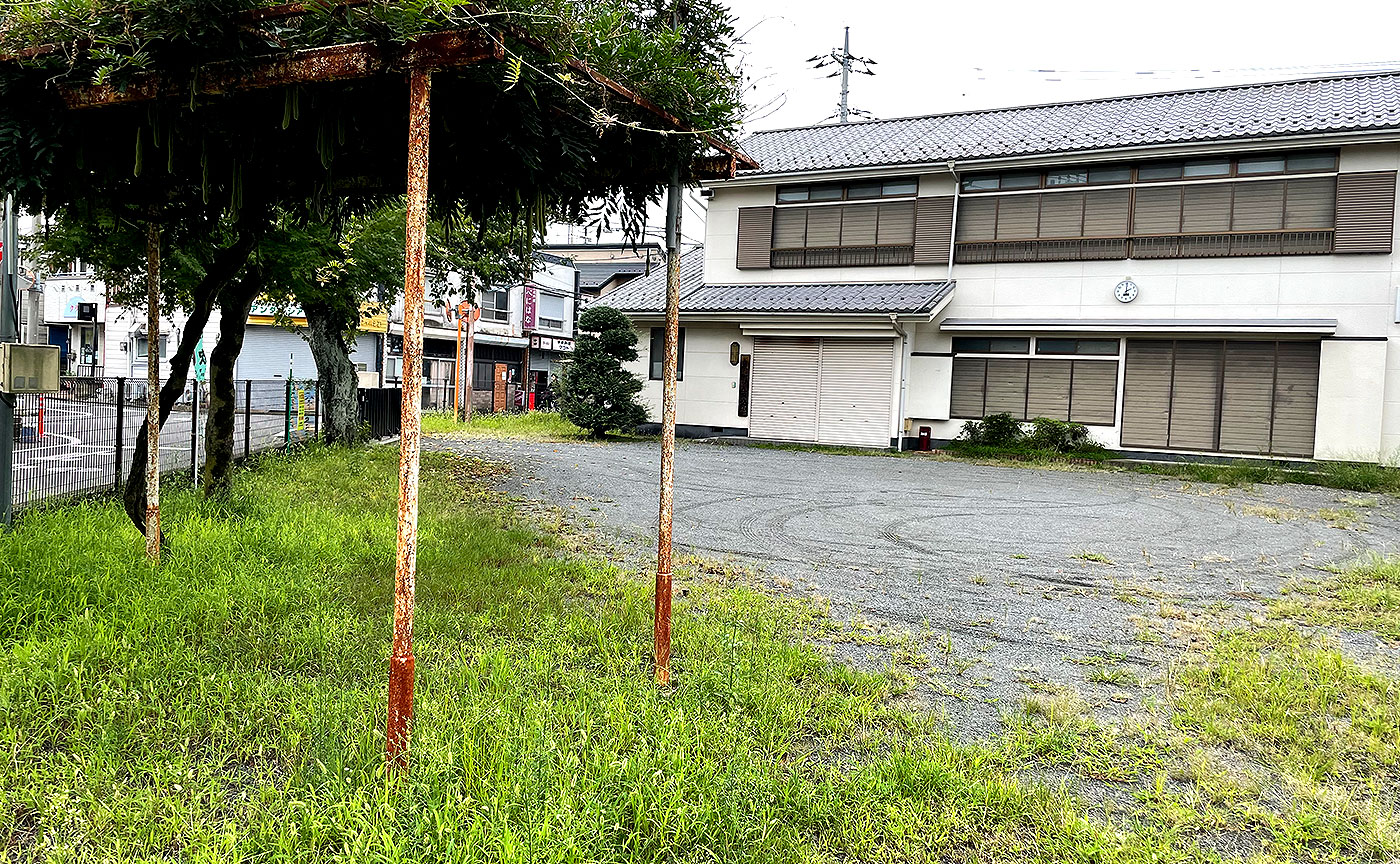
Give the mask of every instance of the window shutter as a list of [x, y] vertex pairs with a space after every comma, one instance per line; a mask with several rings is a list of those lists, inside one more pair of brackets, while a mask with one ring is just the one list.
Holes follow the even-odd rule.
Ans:
[[1328, 229], [1334, 227], [1337, 182], [1334, 177], [1288, 180], [1284, 219], [1284, 227], [1292, 229]]
[[759, 207], [740, 208], [738, 219], [738, 247], [735, 265], [740, 269], [769, 268], [774, 237], [774, 206]]
[[1219, 449], [1228, 452], [1262, 454], [1270, 452], [1270, 432], [1277, 343], [1270, 341], [1251, 341], [1233, 340], [1225, 343], [1224, 378], [1222, 387]]
[[1171, 448], [1208, 451], [1217, 449], [1218, 416], [1217, 411], [1222, 380], [1223, 343], [1218, 341], [1195, 341], [1185, 340], [1176, 342], [1174, 367], [1171, 382], [1170, 422], [1168, 444]]
[[1042, 238], [1080, 238], [1083, 234], [1084, 210], [1084, 193], [1053, 193], [1042, 196], [1038, 236]]
[[1096, 425], [1112, 426], [1116, 420], [1118, 366], [1117, 362], [1087, 360], [1074, 360], [1073, 365], [1073, 376], [1069, 419], [1074, 422]]
[[1183, 205], [1182, 231], [1186, 233], [1213, 233], [1228, 232], [1231, 226], [1232, 184], [1210, 184], [1186, 186]]
[[840, 245], [844, 247], [857, 246], [875, 246], [878, 211], [878, 204], [857, 204], [834, 209], [843, 210], [840, 237]]
[[1126, 346], [1121, 442], [1124, 447], [1167, 447], [1173, 364], [1173, 345], [1171, 341], [1129, 339]]
[[1121, 237], [1127, 234], [1130, 208], [1130, 191], [1126, 189], [1092, 191], [1085, 193], [1084, 230], [1085, 237]]
[[1040, 195], [1020, 195], [1003, 197], [1000, 202], [997, 220], [997, 240], [1020, 239], [1032, 239], [1037, 236], [1039, 212]]
[[981, 418], [984, 412], [984, 389], [987, 360], [978, 358], [956, 358], [953, 362], [951, 389], [951, 413], [954, 418]]
[[839, 246], [841, 234], [842, 208], [838, 206], [812, 207], [807, 212], [807, 226], [806, 247], [811, 248], [830, 248]]
[[1132, 230], [1133, 235], [1175, 234], [1180, 232], [1182, 198], [1181, 187], [1162, 187], [1148, 186], [1138, 188], [1135, 193]]
[[1236, 231], [1261, 231], [1283, 228], [1283, 212], [1285, 180], [1271, 180], [1272, 181], [1248, 182], [1235, 184], [1235, 198], [1232, 227]]
[[914, 201], [879, 204], [879, 221], [876, 242], [880, 245], [914, 245], [916, 235], [916, 213]]
[[774, 215], [773, 226], [772, 249], [799, 249], [805, 246], [806, 238], [806, 210], [801, 208], [779, 208]]
[[1008, 413], [1017, 419], [1025, 419], [1028, 372], [1028, 361], [1012, 359], [987, 359], [985, 414]]
[[1069, 420], [1071, 361], [1034, 359], [1030, 363], [1027, 404], [1027, 418], [1045, 417], [1061, 420]]
[[949, 196], [918, 198], [916, 204], [916, 215], [914, 264], [936, 264], [945, 263], [949, 260], [953, 214], [953, 198]]
[[1320, 363], [1320, 341], [1279, 341], [1278, 346], [1277, 363], [1273, 397], [1272, 449], [1275, 454], [1308, 457], [1313, 456]]
[[959, 203], [959, 211], [957, 217], [957, 242], [987, 242], [995, 239], [997, 198], [962, 198]]
[[1338, 175], [1337, 182], [1334, 251], [1338, 253], [1374, 253], [1389, 254], [1392, 250], [1396, 188], [1396, 172], [1368, 172]]

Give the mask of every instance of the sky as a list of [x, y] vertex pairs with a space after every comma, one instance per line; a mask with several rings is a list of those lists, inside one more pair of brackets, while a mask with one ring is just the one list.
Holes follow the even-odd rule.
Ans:
[[[839, 99], [839, 78], [825, 78], [834, 68], [814, 70], [807, 59], [840, 48], [844, 27], [851, 27], [851, 54], [874, 60], [873, 75], [851, 75], [850, 106], [878, 119], [1385, 69], [1400, 69], [1400, 5], [1391, 0], [1336, 0], [1322, 5], [1252, 0], [1174, 0], [1170, 2], [989, 2], [935, 3], [906, 0], [730, 0], [742, 39], [738, 58], [748, 82], [746, 132], [823, 123], [834, 115]], [[703, 240], [703, 201], [691, 194], [683, 218], [683, 234], [689, 243]], [[567, 228], [551, 231], [551, 241], [567, 240]], [[659, 227], [665, 218], [659, 207], [648, 222]]]

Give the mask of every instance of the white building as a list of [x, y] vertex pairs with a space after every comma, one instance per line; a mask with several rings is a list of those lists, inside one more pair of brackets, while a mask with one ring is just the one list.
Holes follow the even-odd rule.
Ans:
[[[887, 447], [927, 426], [935, 442], [955, 438], [967, 420], [998, 412], [1083, 421], [1103, 445], [1123, 451], [1376, 460], [1400, 449], [1400, 267], [1394, 254], [1396, 173], [1400, 166], [1400, 75], [1387, 73], [762, 132], [743, 144], [763, 168], [713, 186], [704, 247], [683, 260], [684, 377], [679, 384], [678, 421], [690, 434], [727, 433], [768, 439]], [[632, 315], [645, 337], [638, 371], [659, 417], [658, 338], [665, 269], [626, 285], [601, 300]]]

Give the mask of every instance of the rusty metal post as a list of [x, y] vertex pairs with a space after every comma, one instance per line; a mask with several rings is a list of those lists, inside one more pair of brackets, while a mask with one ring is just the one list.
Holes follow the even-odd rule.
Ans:
[[406, 769], [413, 711], [414, 663], [412, 648], [419, 488], [424, 304], [431, 72], [416, 68], [410, 74], [404, 310], [404, 318], [399, 497], [393, 643], [390, 666], [386, 739], [386, 759], [393, 768]]
[[474, 365], [474, 325], [480, 315], [478, 307], [472, 306], [468, 312], [466, 328], [465, 378], [464, 421], [470, 422], [472, 414], [473, 383]]
[[678, 355], [679, 306], [679, 248], [681, 217], [681, 194], [680, 171], [678, 166], [673, 169], [668, 191], [666, 235], [667, 258], [666, 314], [664, 350], [661, 469], [658, 528], [658, 560], [655, 589], [654, 634], [655, 677], [658, 684], [667, 686], [670, 682], [672, 575], [673, 561], [673, 518], [674, 462], [676, 431], [676, 379]]
[[455, 422], [461, 423], [461, 385], [463, 370], [463, 354], [462, 345], [463, 327], [460, 303], [457, 309], [457, 338], [455, 358], [455, 370], [453, 394], [454, 404], [453, 418]]
[[160, 279], [160, 228], [153, 219], [147, 226], [147, 267], [148, 287], [147, 310], [147, 427], [148, 441], [146, 471], [146, 489], [147, 501], [145, 517], [146, 552], [149, 560], [157, 564], [160, 558], [161, 534], [159, 491], [160, 475], [160, 450], [159, 446], [160, 424], [160, 376], [159, 361], [160, 322], [159, 303]]

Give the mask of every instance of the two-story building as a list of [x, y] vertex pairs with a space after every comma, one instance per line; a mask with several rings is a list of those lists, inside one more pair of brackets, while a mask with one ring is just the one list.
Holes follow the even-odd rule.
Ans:
[[[935, 442], [954, 439], [966, 421], [994, 413], [1082, 421], [1106, 447], [1121, 451], [1377, 460], [1400, 449], [1400, 265], [1395, 257], [1396, 172], [1400, 165], [1400, 74], [1384, 73], [782, 130], [752, 134], [743, 147], [762, 167], [711, 187], [704, 248], [685, 255], [682, 271], [683, 356], [677, 420], [689, 434], [731, 434], [778, 440], [894, 447], [927, 425]], [[639, 373], [658, 417], [664, 268], [602, 298], [632, 316], [644, 336]]]

